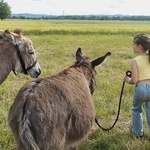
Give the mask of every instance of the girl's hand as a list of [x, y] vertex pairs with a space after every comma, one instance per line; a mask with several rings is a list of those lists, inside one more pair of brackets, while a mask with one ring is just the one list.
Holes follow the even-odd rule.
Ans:
[[130, 83], [131, 78], [127, 76], [126, 77], [125, 75], [124, 80], [126, 83]]

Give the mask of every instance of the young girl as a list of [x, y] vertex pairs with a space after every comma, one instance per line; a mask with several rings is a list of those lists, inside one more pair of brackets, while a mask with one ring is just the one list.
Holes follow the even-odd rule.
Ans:
[[149, 130], [150, 130], [150, 37], [149, 37], [145, 34], [137, 34], [133, 39], [133, 49], [134, 53], [138, 53], [138, 56], [132, 59], [131, 62], [131, 69], [132, 73], [131, 78], [127, 76], [125, 76], [125, 82], [129, 83], [130, 84], [135, 84], [135, 87], [133, 97], [132, 116], [132, 133], [133, 133], [138, 137], [142, 137], [143, 133], [143, 129], [142, 110], [142, 106], [143, 102], [145, 102], [145, 106], [146, 112], [147, 122]]

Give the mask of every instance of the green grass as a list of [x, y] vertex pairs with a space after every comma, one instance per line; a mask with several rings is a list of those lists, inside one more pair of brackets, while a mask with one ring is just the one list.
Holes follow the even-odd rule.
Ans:
[[[109, 50], [112, 54], [106, 63], [101, 67], [97, 67], [97, 87], [93, 96], [95, 106], [96, 116], [102, 126], [109, 127], [113, 124], [117, 113], [120, 92], [125, 72], [130, 69], [129, 62], [135, 55], [132, 50], [132, 38], [135, 34], [143, 32], [144, 33], [150, 34], [150, 22], [144, 21], [145, 22], [135, 21], [82, 21], [60, 20], [50, 20], [46, 21], [42, 20], [4, 20], [0, 22], [0, 29], [3, 30], [8, 29], [12, 31], [16, 28], [21, 28], [25, 36], [30, 37], [36, 49], [37, 57], [42, 69], [41, 77], [49, 76], [71, 65], [75, 60], [75, 53], [79, 46], [81, 47], [83, 55], [89, 56], [92, 60], [107, 53]], [[150, 144], [150, 136], [148, 131], [145, 116], [144, 119], [144, 131], [146, 136], [144, 140], [138, 140], [130, 135], [131, 117], [132, 95], [134, 86], [126, 84], [125, 86], [119, 120], [114, 128], [108, 132], [103, 131], [94, 124], [93, 129], [89, 135], [79, 146], [79, 150], [149, 150]], [[15, 76], [12, 72], [0, 87], [0, 150], [15, 150], [15, 143], [7, 122], [8, 111], [18, 91], [27, 81], [32, 80], [29, 76], [21, 75]]]

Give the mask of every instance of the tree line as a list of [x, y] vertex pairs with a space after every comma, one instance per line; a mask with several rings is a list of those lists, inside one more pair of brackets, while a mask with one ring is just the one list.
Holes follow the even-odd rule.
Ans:
[[150, 16], [134, 16], [118, 15], [70, 15], [66, 16], [56, 16], [42, 17], [42, 19], [63, 19], [78, 20], [144, 20], [142, 21], [150, 20]]
[[44, 17], [46, 16], [34, 17], [30, 17], [30, 15], [28, 16], [21, 15], [19, 16], [13, 16], [9, 18], [14, 19], [39, 19], [48, 20], [53, 19], [66, 20], [64, 19], [69, 20], [130, 20], [135, 21], [133, 20], [137, 21], [139, 20], [142, 21], [150, 21], [150, 16], [134, 16], [118, 15], [74, 15], [58, 16], [48, 16]]

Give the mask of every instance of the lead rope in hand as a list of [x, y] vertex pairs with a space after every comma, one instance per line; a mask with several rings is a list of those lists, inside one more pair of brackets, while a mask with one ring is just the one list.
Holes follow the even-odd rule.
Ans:
[[[99, 124], [97, 119], [95, 117], [95, 121], [96, 123], [102, 130], [107, 131], [111, 130], [115, 125], [117, 123], [119, 116], [121, 108], [121, 104], [123, 92], [125, 83], [125, 81], [123, 81], [122, 88], [121, 90], [119, 103], [117, 116], [113, 124], [110, 128], [105, 128], [103, 127]], [[131, 73], [132, 75], [131, 71], [127, 71], [126, 74], [128, 77], [131, 77]]]

